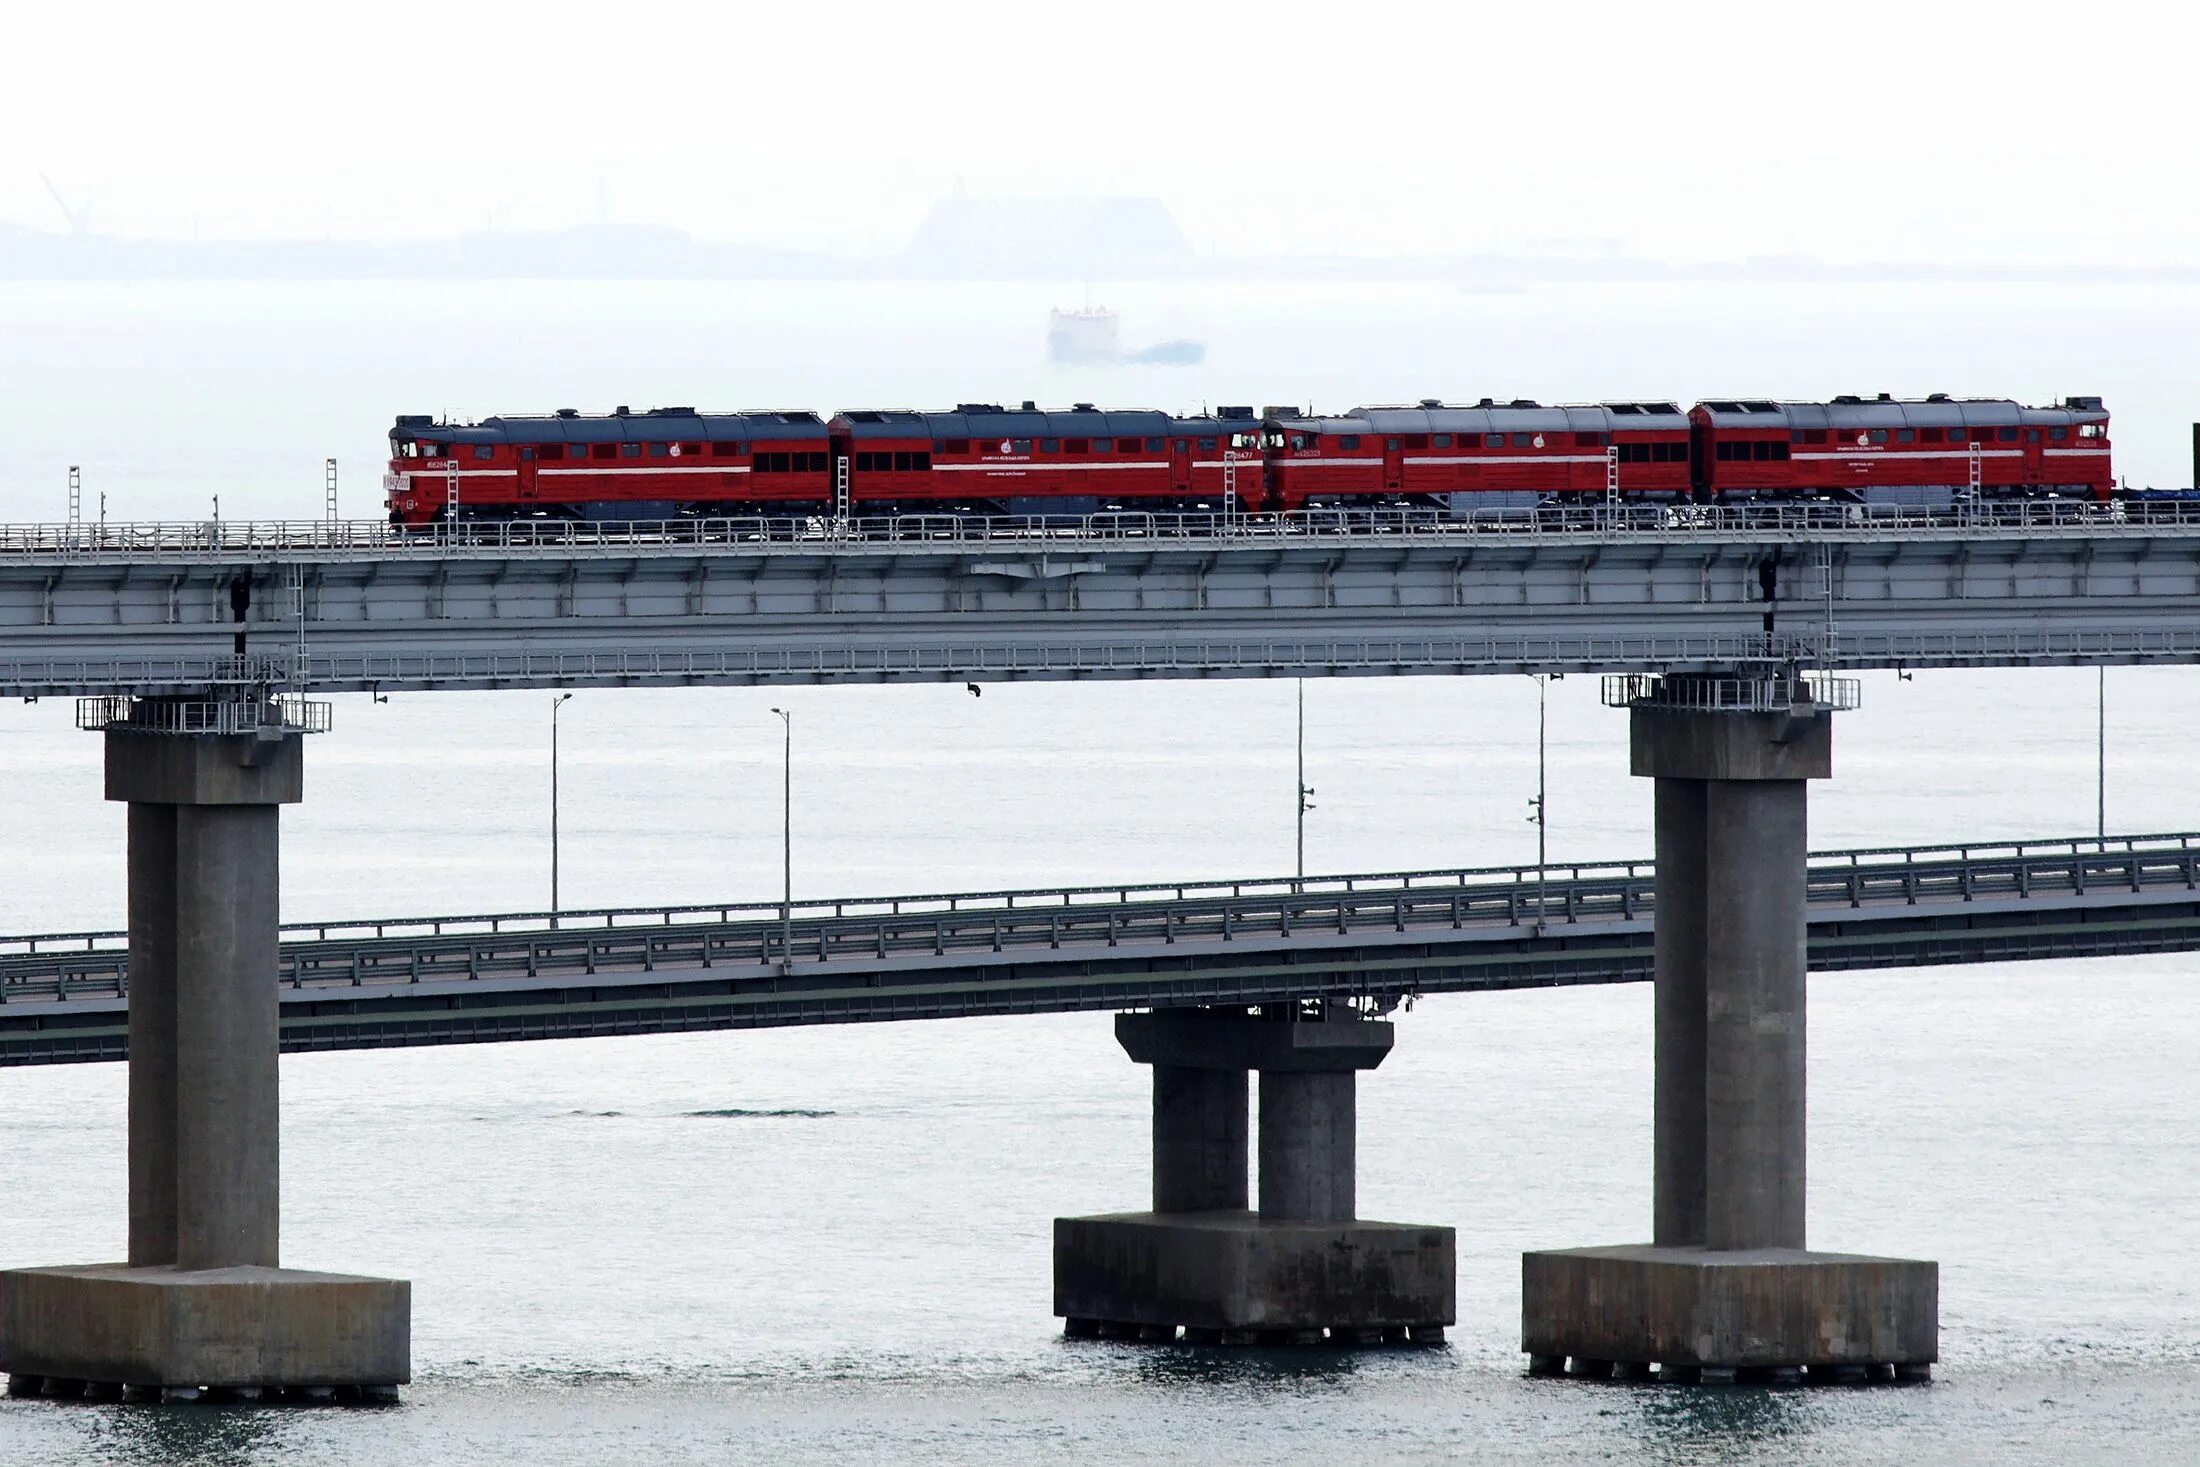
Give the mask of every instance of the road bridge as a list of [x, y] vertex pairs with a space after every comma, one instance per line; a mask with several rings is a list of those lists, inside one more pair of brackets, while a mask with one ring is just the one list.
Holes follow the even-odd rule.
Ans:
[[[1650, 861], [799, 901], [787, 915], [774, 903], [289, 924], [268, 982], [281, 988], [282, 1048], [303, 1051], [1114, 1009], [1341, 999], [1387, 1010], [1408, 996], [1646, 980], [1652, 975], [1655, 869]], [[1832, 851], [1811, 858], [1809, 881], [1811, 967], [1836, 970], [2200, 949], [2200, 835], [2170, 834], [1986, 845]], [[0, 938], [0, 1066], [116, 1059], [127, 1056], [128, 934], [101, 931]]]
[[2195, 507], [2045, 504], [1956, 517], [1835, 507], [1618, 510], [1457, 520], [1378, 515], [1230, 521], [1117, 515], [1066, 526], [921, 520], [822, 526], [813, 521], [683, 521], [656, 525], [462, 526], [445, 535], [405, 535], [378, 524], [0, 527], [0, 696], [181, 693], [270, 684], [301, 691], [784, 683], [1646, 671], [1806, 661], [1825, 670], [2200, 660], [2200, 516]]

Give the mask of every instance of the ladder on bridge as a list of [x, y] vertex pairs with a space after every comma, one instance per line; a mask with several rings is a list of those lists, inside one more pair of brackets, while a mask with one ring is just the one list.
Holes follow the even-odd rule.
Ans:
[[336, 459], [331, 457], [324, 460], [324, 499], [325, 521], [332, 527], [338, 522], [338, 468]]
[[1222, 465], [1223, 471], [1222, 520], [1226, 527], [1234, 516], [1237, 499], [1236, 491], [1237, 455], [1235, 450], [1226, 449], [1223, 454]]
[[845, 536], [852, 518], [852, 493], [849, 455], [843, 454], [835, 457], [834, 475], [833, 530], [836, 537]]
[[1617, 445], [1607, 445], [1606, 457], [1605, 494], [1607, 505], [1616, 508], [1620, 502], [1619, 449]]
[[460, 475], [459, 460], [454, 456], [446, 461], [446, 491], [445, 522], [447, 535], [455, 537], [459, 515], [460, 499]]
[[304, 562], [293, 561], [289, 569], [288, 580], [296, 632], [291, 671], [288, 681], [291, 692], [304, 692], [309, 684], [309, 668], [307, 638], [307, 571]]
[[1975, 504], [1980, 497], [1983, 477], [1983, 451], [1979, 442], [1974, 440], [1969, 444], [1968, 465], [1968, 484], [1970, 500]]

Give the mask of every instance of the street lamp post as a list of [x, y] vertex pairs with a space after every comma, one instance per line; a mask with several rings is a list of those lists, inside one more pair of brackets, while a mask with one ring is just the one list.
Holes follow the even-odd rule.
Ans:
[[782, 938], [782, 970], [790, 970], [792, 965], [791, 918], [791, 712], [775, 707], [770, 711], [782, 719], [783, 727], [783, 859]]
[[1306, 784], [1305, 757], [1305, 729], [1304, 678], [1297, 680], [1296, 790], [1296, 876], [1302, 882], [1305, 876], [1305, 816], [1316, 807], [1307, 798], [1315, 793], [1314, 789]]
[[1547, 878], [1547, 717], [1546, 697], [1548, 682], [1562, 679], [1563, 673], [1533, 674], [1538, 690], [1538, 773], [1537, 794], [1529, 802], [1532, 812], [1527, 819], [1537, 827], [1537, 879], [1536, 930], [1540, 933], [1544, 927]]
[[2098, 667], [2097, 690], [2097, 840], [2105, 843], [2105, 681], [2106, 664]]
[[551, 842], [552, 846], [550, 911], [553, 918], [553, 927], [560, 906], [559, 889], [559, 729], [558, 714], [574, 694], [566, 691], [556, 698], [553, 705], [551, 763]]

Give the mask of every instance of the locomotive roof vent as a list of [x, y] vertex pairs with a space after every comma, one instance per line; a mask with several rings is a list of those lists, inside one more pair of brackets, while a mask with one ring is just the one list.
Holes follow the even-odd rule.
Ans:
[[1422, 409], [1436, 409], [1444, 406], [1440, 398], [1421, 398], [1418, 404]]
[[956, 412], [964, 414], [989, 413], [999, 413], [1005, 411], [1001, 405], [992, 403], [957, 403]]
[[2077, 410], [2101, 411], [2103, 407], [2103, 399], [2099, 396], [2069, 396], [2064, 401], [2064, 407]]
[[1302, 415], [1296, 405], [1264, 405], [1262, 415], [1264, 419], [1296, 419]]
[[578, 417], [578, 409], [569, 407], [555, 409], [555, 417], [562, 419], [572, 419]]
[[1645, 410], [1644, 405], [1633, 403], [1614, 403], [1609, 405], [1609, 410], [1616, 415], [1641, 415]]
[[630, 409], [628, 405], [617, 405], [614, 411], [614, 415], [620, 417], [627, 417], [630, 413]]
[[696, 416], [696, 409], [691, 406], [670, 406], [650, 409], [648, 415], [653, 416]]
[[1947, 403], [1951, 401], [1950, 394], [1939, 392], [1929, 394], [1926, 400], [1930, 403]]
[[1742, 404], [1744, 411], [1771, 413], [1779, 411], [1777, 405], [1769, 401], [1748, 401]]
[[1536, 408], [1541, 405], [1536, 401], [1531, 399], [1515, 399], [1511, 401], [1510, 406], [1517, 409]]
[[1850, 405], [1860, 404], [1862, 400], [1859, 396], [1852, 394], [1838, 394], [1833, 399], [1834, 403]]
[[1487, 409], [1495, 407], [1495, 402], [1493, 398], [1485, 396], [1478, 400], [1476, 406], [1480, 408]]
[[1250, 421], [1254, 419], [1254, 410], [1250, 405], [1243, 406], [1218, 406], [1215, 413], [1218, 419], [1229, 421]]
[[426, 427], [432, 425], [432, 416], [424, 415], [397, 415], [396, 424], [398, 428], [409, 428]]
[[1094, 403], [1090, 402], [1076, 402], [1072, 404], [1073, 411], [1082, 412], [1089, 412], [1096, 411], [1096, 407]]
[[1887, 392], [1882, 392], [1877, 395], [1877, 400], [1881, 402], [1890, 402], [1894, 400], [1892, 394]]
[[1031, 412], [1037, 411], [1037, 406], [1035, 400], [1025, 399], [1022, 403], [1022, 411]]

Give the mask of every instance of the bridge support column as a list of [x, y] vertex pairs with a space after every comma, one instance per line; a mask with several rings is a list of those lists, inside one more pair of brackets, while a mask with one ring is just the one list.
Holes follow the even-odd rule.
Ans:
[[1654, 1212], [1651, 1244], [1527, 1253], [1523, 1261], [1523, 1346], [1536, 1372], [1637, 1379], [1651, 1365], [1673, 1380], [1850, 1378], [1870, 1366], [1874, 1378], [1923, 1378], [1937, 1356], [1937, 1266], [1931, 1262], [1813, 1252], [1805, 1247], [1806, 781], [1831, 776], [1831, 714], [1797, 678], [1758, 682], [1672, 677], [1649, 689], [1630, 688], [1632, 773], [1656, 779]]
[[[1152, 1211], [1055, 1220], [1055, 1310], [1072, 1336], [1131, 1339], [1219, 1344], [1366, 1344], [1440, 1341], [1455, 1312], [1455, 1238], [1452, 1228], [1364, 1221], [1355, 1217], [1356, 1073], [1379, 1065], [1393, 1044], [1393, 1026], [1344, 1009], [1311, 1015], [1290, 1006], [1280, 1013], [1193, 1009], [1119, 1015], [1116, 1035], [1133, 1060], [1154, 1066], [1154, 1207]], [[1260, 1071], [1258, 1209], [1248, 1209], [1248, 1072]]]
[[129, 1241], [127, 1262], [0, 1272], [0, 1367], [16, 1385], [74, 1383], [74, 1395], [128, 1389], [140, 1398], [193, 1399], [206, 1389], [244, 1400], [272, 1390], [343, 1388], [387, 1398], [409, 1377], [409, 1284], [278, 1266], [278, 808], [302, 798], [302, 738], [295, 732], [177, 733], [173, 705], [155, 704], [106, 731], [106, 796], [129, 805]]

